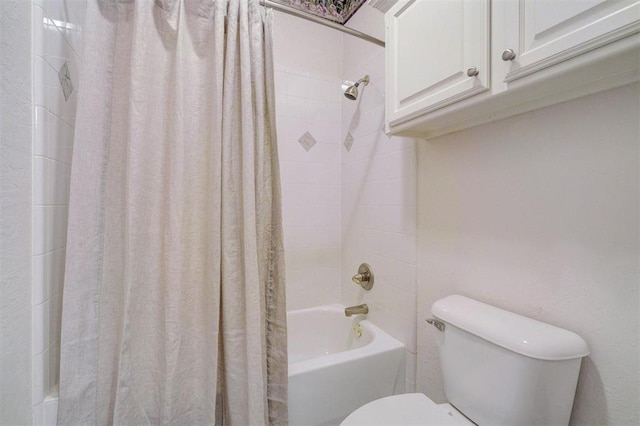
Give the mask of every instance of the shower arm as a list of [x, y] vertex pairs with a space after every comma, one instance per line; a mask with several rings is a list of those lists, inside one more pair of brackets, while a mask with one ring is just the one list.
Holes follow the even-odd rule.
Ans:
[[361, 84], [364, 83], [365, 86], [369, 85], [370, 79], [369, 75], [366, 75], [355, 83], [355, 87], [357, 87]]
[[385, 42], [361, 32], [322, 18], [296, 10], [297, 9], [268, 0], [260, 0], [260, 4], [278, 11], [304, 19], [345, 33], [375, 44], [382, 47], [385, 47]]

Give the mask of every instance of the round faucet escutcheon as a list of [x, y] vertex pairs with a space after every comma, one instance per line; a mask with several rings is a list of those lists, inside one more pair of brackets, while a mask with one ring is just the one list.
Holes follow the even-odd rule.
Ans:
[[366, 263], [362, 263], [358, 269], [358, 273], [352, 277], [352, 281], [356, 284], [361, 286], [364, 290], [369, 290], [373, 287], [374, 281], [374, 276], [370, 266]]

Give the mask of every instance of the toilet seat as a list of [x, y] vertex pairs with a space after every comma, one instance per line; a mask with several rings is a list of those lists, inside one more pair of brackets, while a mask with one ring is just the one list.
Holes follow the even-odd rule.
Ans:
[[364, 405], [353, 412], [342, 422], [340, 426], [379, 425], [448, 425], [469, 426], [474, 424], [449, 404], [436, 404], [422, 393], [411, 393], [386, 397], [376, 400]]

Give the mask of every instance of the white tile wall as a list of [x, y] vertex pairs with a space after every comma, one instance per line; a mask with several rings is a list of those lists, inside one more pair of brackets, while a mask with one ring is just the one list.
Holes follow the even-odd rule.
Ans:
[[[283, 67], [290, 70], [303, 71], [318, 76], [339, 79], [341, 75], [343, 57], [342, 52], [343, 34], [339, 32], [311, 22], [279, 12], [275, 12], [273, 30], [274, 50], [273, 54], [276, 67]], [[294, 87], [300, 90], [292, 92], [294, 96], [305, 97], [304, 92], [324, 94], [330, 97], [329, 85], [327, 81], [324, 85], [316, 86], [307, 86], [294, 83]]]
[[[340, 135], [341, 101], [342, 35], [336, 31], [276, 12], [274, 28], [274, 47], [277, 125], [282, 187], [287, 289], [287, 306], [289, 310], [340, 302], [339, 286], [341, 251], [341, 143]], [[307, 131], [317, 142], [308, 152], [297, 140]]]
[[[413, 139], [389, 138], [384, 134], [384, 50], [359, 40], [348, 38], [344, 44], [345, 54], [343, 79], [354, 81], [368, 74], [371, 78], [370, 85], [360, 88], [359, 98], [355, 102], [342, 98], [342, 141], [349, 131], [354, 139], [351, 149], [342, 148], [342, 208], [341, 301], [347, 305], [367, 303], [370, 309], [369, 319], [384, 330], [406, 344], [406, 392], [415, 391], [416, 338], [416, 148]], [[350, 279], [362, 262], [370, 263], [375, 275], [374, 289], [367, 292], [352, 284]]]
[[[373, 45], [282, 14], [277, 14], [274, 26], [277, 122], [283, 190], [283, 216], [285, 237], [288, 309], [302, 308], [340, 301], [348, 305], [366, 302], [370, 307], [369, 319], [407, 345], [407, 391], [415, 390], [416, 338], [416, 148], [413, 140], [386, 137], [382, 131], [384, 120], [384, 50]], [[370, 263], [376, 275], [375, 289], [366, 293], [351, 284], [351, 277], [361, 262]], [[341, 90], [342, 80], [357, 80], [366, 74], [371, 76], [370, 86], [360, 88], [359, 101], [347, 101]], [[296, 140], [308, 130], [318, 142], [308, 153]], [[350, 152], [342, 145], [348, 130], [352, 132], [354, 143]]]
[[[33, 60], [34, 90], [34, 113], [35, 121], [33, 151], [33, 282], [32, 286], [33, 320], [32, 344], [33, 360], [33, 424], [43, 424], [51, 421], [51, 404], [45, 397], [55, 394], [58, 381], [60, 341], [61, 301], [64, 270], [71, 158], [73, 143], [76, 104], [78, 89], [78, 64], [80, 48], [80, 31], [85, 4], [85, 0], [38, 0], [33, 2], [34, 56]], [[75, 88], [69, 99], [65, 101], [57, 73], [66, 62]]]
[[[339, 283], [341, 238], [340, 225], [341, 221], [340, 114], [340, 80], [336, 77], [310, 74], [308, 70], [294, 70], [276, 63], [276, 91], [277, 125], [282, 185], [288, 309], [296, 309], [339, 302]], [[317, 143], [308, 151], [297, 141], [305, 132], [309, 132]], [[313, 52], [305, 52], [309, 57]]]

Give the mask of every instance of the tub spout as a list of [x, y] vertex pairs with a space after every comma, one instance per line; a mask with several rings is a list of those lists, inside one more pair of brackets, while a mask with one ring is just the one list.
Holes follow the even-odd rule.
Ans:
[[369, 310], [367, 305], [365, 304], [360, 304], [362, 305], [358, 305], [347, 307], [345, 309], [345, 315], [348, 317], [359, 314], [368, 314]]

